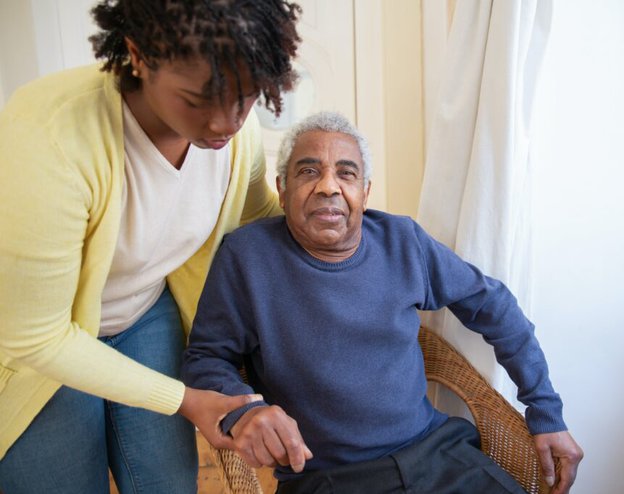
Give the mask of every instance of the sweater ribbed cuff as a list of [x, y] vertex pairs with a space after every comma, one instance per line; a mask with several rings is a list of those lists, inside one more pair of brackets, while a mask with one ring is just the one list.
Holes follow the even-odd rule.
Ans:
[[528, 407], [525, 413], [526, 421], [530, 434], [535, 435], [537, 434], [559, 432], [568, 430], [567, 426], [562, 416], [562, 405], [560, 404], [557, 406], [546, 407], [540, 408], [533, 406]]
[[183, 383], [171, 378], [165, 378], [156, 380], [147, 401], [145, 408], [154, 411], [168, 415], [172, 415], [177, 412], [182, 403], [185, 391], [185, 387]]
[[232, 411], [222, 420], [220, 425], [221, 429], [224, 434], [229, 434], [231, 429], [242, 416], [248, 411], [253, 408], [260, 406], [268, 406], [267, 402], [261, 401], [256, 401], [247, 404]]

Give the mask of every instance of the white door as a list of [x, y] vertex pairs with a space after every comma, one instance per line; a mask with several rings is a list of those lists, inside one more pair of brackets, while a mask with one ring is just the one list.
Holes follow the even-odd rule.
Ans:
[[356, 114], [354, 22], [353, 0], [298, 0], [303, 10], [298, 28], [299, 35], [302, 39], [295, 65], [300, 75], [298, 85], [292, 93], [284, 95], [284, 109], [282, 115], [277, 119], [258, 102], [257, 109], [263, 128], [263, 139], [267, 160], [267, 176], [270, 184], [274, 186], [275, 178], [274, 168], [276, 156], [280, 141], [285, 130], [306, 115], [321, 110], [338, 110], [355, 123]]

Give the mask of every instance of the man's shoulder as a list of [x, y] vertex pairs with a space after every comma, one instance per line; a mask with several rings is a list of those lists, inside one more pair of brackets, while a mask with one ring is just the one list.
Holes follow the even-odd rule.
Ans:
[[431, 242], [431, 237], [414, 219], [409, 216], [392, 214], [376, 210], [369, 209], [365, 212], [363, 226], [364, 231], [371, 242], [375, 242], [386, 250], [392, 247], [404, 249], [412, 249]]
[[416, 223], [411, 217], [402, 215], [393, 214], [373, 209], [367, 209], [364, 215], [363, 225], [365, 229], [372, 230], [396, 230], [413, 229]]

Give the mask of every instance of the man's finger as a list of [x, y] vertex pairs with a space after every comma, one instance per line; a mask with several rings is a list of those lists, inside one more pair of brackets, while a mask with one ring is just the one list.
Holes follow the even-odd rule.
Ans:
[[260, 468], [267, 465], [263, 465], [263, 463], [258, 460], [253, 451], [250, 451], [245, 454], [238, 451], [239, 454], [246, 463], [250, 466], [254, 468]]
[[278, 435], [275, 430], [268, 430], [265, 435], [264, 440], [265, 445], [270, 454], [280, 466], [285, 466], [289, 464], [288, 455], [285, 446]]
[[273, 467], [277, 466], [278, 462], [274, 455], [269, 451], [265, 443], [254, 443], [253, 448], [254, 454], [259, 463], [260, 463], [264, 466]]
[[311, 459], [312, 454], [306, 445], [298, 431], [296, 428], [296, 433], [292, 432], [281, 437], [282, 443], [286, 449], [286, 453], [288, 457], [288, 462], [295, 473], [303, 471], [307, 459]]
[[551, 449], [548, 447], [537, 448], [537, 452], [540, 463], [543, 476], [546, 483], [550, 487], [554, 486], [555, 482], [555, 470], [553, 458]]
[[553, 494], [567, 494], [569, 491], [575, 480], [577, 471], [577, 465], [567, 460], [567, 458], [561, 458], [561, 469], [558, 482], [556, 488], [553, 492]]

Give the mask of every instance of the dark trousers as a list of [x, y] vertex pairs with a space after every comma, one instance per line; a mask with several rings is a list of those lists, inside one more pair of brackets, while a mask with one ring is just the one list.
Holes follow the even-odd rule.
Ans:
[[447, 422], [424, 439], [386, 457], [376, 460], [346, 465], [326, 470], [310, 472], [297, 479], [278, 483], [277, 494], [492, 494], [526, 494], [517, 482], [479, 449], [480, 440], [476, 428], [466, 420], [458, 418], [450, 418]]

